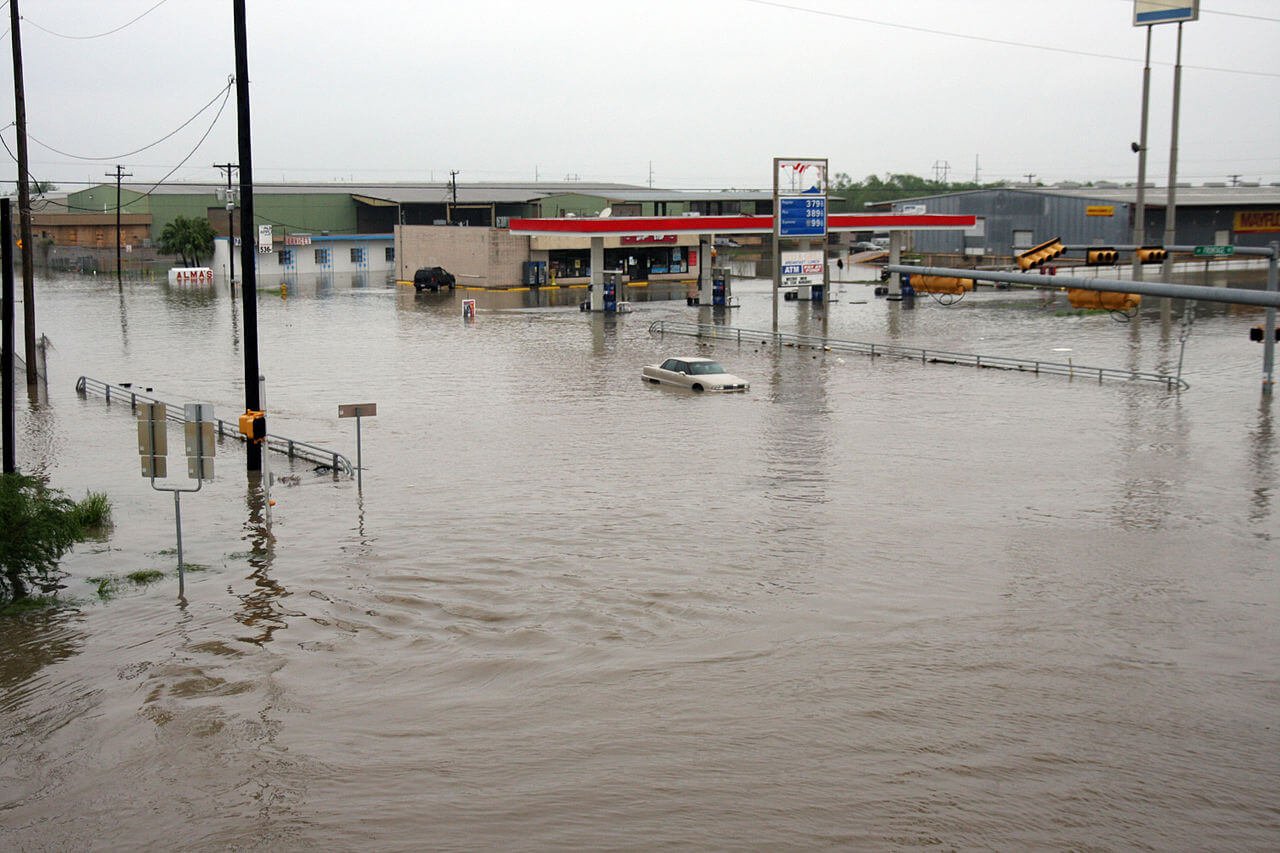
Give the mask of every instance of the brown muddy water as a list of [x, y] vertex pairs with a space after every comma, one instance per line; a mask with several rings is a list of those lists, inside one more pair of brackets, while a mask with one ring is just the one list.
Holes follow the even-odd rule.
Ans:
[[[130, 409], [74, 393], [77, 376], [136, 383], [169, 402], [208, 401], [226, 418], [243, 408], [242, 313], [225, 291], [58, 277], [37, 283], [39, 328], [51, 338], [49, 405], [19, 412], [19, 462], [73, 495], [102, 489], [114, 499], [114, 531], [69, 553], [62, 607], [0, 619], [0, 844], [9, 849], [885, 849], [1274, 849], [1280, 846], [1280, 662], [1277, 628], [1277, 443], [1274, 406], [1260, 399], [1261, 347], [1246, 338], [1259, 313], [1201, 305], [1186, 348], [1188, 390], [957, 367], [650, 336], [652, 319], [693, 319], [769, 329], [768, 283], [738, 284], [742, 307], [725, 314], [658, 301], [616, 318], [527, 305], [517, 293], [483, 300], [475, 323], [462, 322], [458, 295], [421, 296], [378, 280], [315, 279], [260, 297], [261, 353], [272, 432], [355, 454], [353, 421], [336, 418], [338, 403], [378, 402], [378, 416], [363, 422], [364, 486], [280, 461], [272, 530], [238, 444], [220, 446], [217, 479], [183, 502], [185, 558], [199, 565], [180, 604], [174, 577], [100, 598], [92, 578], [175, 566], [172, 499], [140, 478]], [[808, 305], [780, 304], [783, 331], [887, 342], [1144, 370], [1172, 370], [1180, 335], [1149, 310], [1128, 326], [1026, 293], [984, 291], [949, 309], [920, 298], [912, 311], [848, 284], [825, 318]], [[711, 353], [753, 384], [746, 396], [698, 396], [641, 384], [641, 365], [683, 352]]]

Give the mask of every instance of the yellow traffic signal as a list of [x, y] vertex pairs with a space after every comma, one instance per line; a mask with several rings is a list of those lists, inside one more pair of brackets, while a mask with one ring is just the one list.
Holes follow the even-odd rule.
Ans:
[[259, 442], [266, 438], [265, 414], [263, 411], [248, 410], [239, 417], [239, 430], [250, 442]]
[[1038, 267], [1063, 254], [1066, 250], [1059, 237], [1055, 237], [1025, 251], [1017, 256], [1018, 266], [1024, 271]]
[[1142, 247], [1137, 250], [1137, 255], [1140, 263], [1145, 264], [1154, 264], [1163, 263], [1167, 256], [1166, 250], [1162, 247]]
[[912, 275], [910, 283], [914, 290], [919, 293], [932, 293], [954, 295], [962, 295], [974, 289], [974, 280], [965, 278], [925, 275]]
[[1096, 291], [1077, 288], [1068, 288], [1067, 292], [1069, 302], [1074, 308], [1095, 309], [1103, 309], [1111, 311], [1127, 312], [1138, 308], [1141, 302], [1141, 296], [1137, 294]]
[[1094, 249], [1089, 249], [1086, 254], [1086, 265], [1116, 265], [1118, 262], [1119, 254], [1117, 250], [1109, 247]]

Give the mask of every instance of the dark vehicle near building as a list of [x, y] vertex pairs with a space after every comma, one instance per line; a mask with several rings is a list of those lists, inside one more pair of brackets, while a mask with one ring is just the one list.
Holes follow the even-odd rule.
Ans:
[[455, 276], [447, 271], [443, 267], [436, 266], [417, 269], [414, 275], [414, 287], [419, 292], [425, 291], [438, 292], [444, 287], [453, 290], [456, 283]]

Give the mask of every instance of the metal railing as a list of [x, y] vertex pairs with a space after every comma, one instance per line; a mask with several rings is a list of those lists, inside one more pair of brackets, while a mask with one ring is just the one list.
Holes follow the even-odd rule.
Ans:
[[[354, 469], [349, 459], [340, 453], [306, 442], [275, 435], [267, 434], [266, 447], [291, 458], [300, 458], [332, 470], [337, 474], [353, 475]], [[170, 404], [129, 387], [112, 384], [81, 375], [76, 382], [76, 391], [84, 396], [91, 392], [101, 395], [109, 404], [113, 401], [128, 402], [133, 412], [140, 403], [165, 403], [167, 419], [179, 423], [185, 423], [182, 406]], [[218, 438], [228, 437], [242, 442], [246, 441], [246, 437], [240, 433], [238, 421], [225, 421], [220, 418], [214, 418], [215, 433]]]
[[1071, 377], [1153, 382], [1165, 385], [1169, 389], [1183, 390], [1190, 387], [1186, 381], [1173, 375], [1116, 368], [1076, 365], [1070, 359], [1067, 363], [1013, 357], [984, 355], [879, 343], [849, 341], [813, 336], [763, 331], [681, 321], [655, 320], [649, 326], [650, 335], [675, 334], [728, 342], [762, 344], [863, 354], [873, 357], [882, 356], [915, 360], [924, 363], [962, 365], [975, 367]]

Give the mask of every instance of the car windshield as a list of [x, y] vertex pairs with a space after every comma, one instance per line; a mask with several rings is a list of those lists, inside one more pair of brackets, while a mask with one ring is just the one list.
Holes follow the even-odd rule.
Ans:
[[689, 366], [691, 375], [709, 375], [726, 373], [724, 369], [718, 362], [710, 361], [712, 362], [691, 362]]

